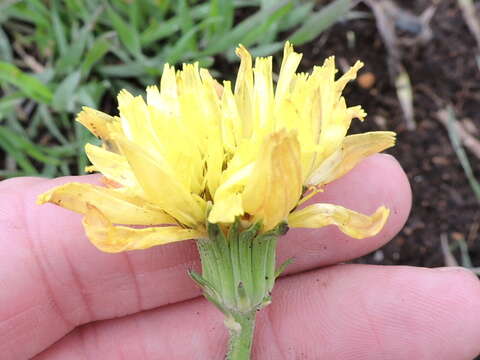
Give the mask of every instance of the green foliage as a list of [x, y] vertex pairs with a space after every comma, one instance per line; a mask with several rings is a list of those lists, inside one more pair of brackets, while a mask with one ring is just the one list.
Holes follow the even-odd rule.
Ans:
[[[75, 115], [84, 105], [115, 113], [114, 96], [123, 87], [137, 94], [147, 85], [158, 83], [164, 63], [179, 64], [198, 60], [201, 66], [210, 67], [217, 61], [225, 63], [237, 61], [233, 49], [240, 43], [247, 45], [255, 56], [272, 54], [281, 49], [285, 40], [292, 39], [294, 44], [302, 44], [310, 41], [348, 12], [352, 5], [353, 0], [335, 0], [324, 8], [316, 9], [314, 0], [212, 0], [208, 1], [188, 0], [110, 0], [106, 1], [86, 0], [39, 0], [17, 1], [8, 0], [0, 4], [0, 152], [0, 159], [5, 161], [0, 177], [23, 175], [55, 176], [81, 173], [87, 161], [81, 149], [86, 142], [97, 141], [90, 134], [73, 121]], [[229, 78], [232, 74], [218, 74]]]

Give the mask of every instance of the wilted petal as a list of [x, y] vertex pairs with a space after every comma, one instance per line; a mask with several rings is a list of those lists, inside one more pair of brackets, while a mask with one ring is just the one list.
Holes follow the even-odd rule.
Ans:
[[331, 204], [325, 204], [321, 203], [308, 206], [300, 210], [292, 212], [288, 218], [288, 223], [290, 227], [302, 228], [318, 228], [329, 225], [336, 225], [344, 233], [354, 238], [360, 239], [376, 235], [383, 227], [387, 220], [389, 215], [389, 210], [383, 206], [379, 207], [371, 216], [365, 215], [343, 207]]
[[201, 237], [206, 235], [198, 231], [177, 226], [153, 227], [149, 228], [137, 229], [124, 226], [114, 226], [110, 220], [96, 207], [89, 205], [83, 221], [84, 228], [89, 239], [96, 247], [105, 252], [113, 253], [131, 250], [144, 249], [158, 245]]
[[85, 214], [87, 211], [87, 204], [93, 205], [114, 223], [136, 225], [149, 225], [170, 224], [177, 223], [174, 219], [159, 209], [148, 204], [144, 199], [140, 199], [127, 193], [119, 189], [111, 189], [94, 185], [82, 183], [67, 183], [67, 184], [54, 188], [39, 196], [37, 202], [41, 204], [49, 202], [79, 213]]
[[369, 156], [394, 146], [395, 142], [395, 132], [381, 131], [353, 135], [345, 137], [341, 147], [329, 157], [323, 161], [320, 165], [311, 175], [306, 184], [309, 185], [320, 185], [328, 183], [344, 175], [356, 166], [360, 161]]
[[104, 113], [88, 107], [83, 107], [81, 112], [77, 115], [76, 120], [84, 126], [96, 136], [103, 140], [103, 146], [110, 151], [117, 153], [119, 152], [118, 148], [112, 140], [113, 137], [118, 137], [124, 135], [120, 120], [118, 117], [113, 117]]
[[250, 178], [243, 193], [243, 206], [246, 212], [253, 216], [258, 220], [262, 220], [264, 225], [265, 230], [271, 229], [286, 218], [288, 214], [298, 201], [301, 193], [302, 184], [300, 162], [300, 147], [295, 133], [283, 130], [275, 133], [270, 134], [261, 147]]
[[111, 116], [100, 111], [87, 107], [83, 107], [81, 112], [77, 116], [76, 120], [84, 126], [91, 132], [98, 137], [102, 139], [110, 139], [113, 133], [121, 133], [121, 129], [119, 119]]

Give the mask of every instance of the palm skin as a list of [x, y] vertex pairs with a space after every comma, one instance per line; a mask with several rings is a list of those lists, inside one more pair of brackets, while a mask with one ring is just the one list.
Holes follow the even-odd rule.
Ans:
[[[129, 253], [107, 254], [96, 250], [85, 237], [79, 215], [51, 205], [37, 206], [34, 200], [39, 193], [72, 179], [18, 178], [0, 182], [0, 230], [2, 245], [0, 252], [0, 356], [4, 360], [43, 359], [223, 359], [228, 336], [222, 323], [222, 314], [200, 296], [200, 291], [186, 275], [187, 268], [198, 268], [198, 257], [193, 240]], [[315, 201], [333, 202], [364, 213], [370, 213], [383, 203], [392, 210], [390, 220], [379, 235], [365, 240], [355, 240], [347, 237], [331, 226], [317, 230], [292, 230], [279, 243], [279, 262], [294, 256], [295, 261], [277, 283], [273, 296], [273, 303], [259, 313], [253, 352], [253, 359], [373, 359], [470, 360], [480, 352], [480, 282], [468, 271], [456, 268], [432, 269], [339, 264], [370, 252], [388, 242], [404, 224], [410, 209], [411, 195], [407, 179], [397, 162], [388, 155], [375, 155], [365, 160], [346, 176], [327, 186], [324, 193], [317, 195]], [[99, 176], [76, 177], [75, 181], [99, 183]]]

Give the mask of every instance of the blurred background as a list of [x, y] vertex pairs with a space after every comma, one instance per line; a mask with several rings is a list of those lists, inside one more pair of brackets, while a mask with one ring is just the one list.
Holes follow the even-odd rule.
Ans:
[[304, 56], [300, 70], [307, 71], [334, 53], [341, 72], [360, 58], [366, 65], [356, 81], [349, 86], [345, 94], [350, 105], [361, 104], [370, 115], [365, 123], [355, 123], [351, 132], [388, 129], [398, 132], [398, 145], [391, 150], [406, 170], [413, 188], [414, 204], [410, 219], [400, 234], [386, 246], [359, 261], [380, 264], [406, 264], [426, 266], [460, 265], [480, 271], [480, 186], [476, 179], [480, 169], [480, 40], [479, 3], [472, 0], [368, 0], [360, 1], [346, 0], [324, 1], [302, 0], [216, 0], [206, 1], [184, 0], [2, 0], [0, 4], [0, 179], [17, 176], [56, 176], [82, 174], [88, 162], [82, 151], [85, 142], [97, 142], [88, 132], [74, 121], [75, 115], [84, 104], [115, 115], [116, 111], [115, 95], [123, 88], [140, 95], [147, 84], [157, 84], [164, 63], [176, 64], [197, 61], [221, 79], [233, 79], [238, 64], [233, 50], [239, 42], [250, 48], [254, 55], [273, 55], [278, 68], [284, 41], [289, 39]]

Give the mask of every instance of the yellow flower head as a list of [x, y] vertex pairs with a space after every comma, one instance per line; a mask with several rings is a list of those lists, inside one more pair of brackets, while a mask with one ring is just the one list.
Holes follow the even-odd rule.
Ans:
[[315, 66], [311, 74], [295, 73], [302, 56], [287, 42], [276, 88], [272, 80], [272, 58], [257, 58], [253, 67], [251, 56], [242, 45], [236, 50], [241, 62], [234, 89], [228, 80], [220, 84], [204, 69], [199, 69], [198, 64], [185, 64], [180, 72], [165, 64], [159, 88], [152, 86], [146, 89], [146, 101], [140, 96], [135, 97], [123, 89], [118, 97], [120, 115], [114, 117], [86, 107], [76, 119], [104, 141], [102, 147], [86, 144], [86, 152], [93, 165], [88, 170], [101, 172], [107, 180], [107, 187], [78, 183], [70, 183], [53, 189], [39, 196], [39, 203], [51, 202], [85, 215], [83, 223], [90, 239], [101, 250], [112, 252], [144, 248], [176, 241], [206, 236], [206, 223], [220, 223], [225, 230], [238, 218], [243, 226], [260, 221], [265, 232], [285, 221], [292, 227], [318, 227], [335, 224], [345, 233], [356, 238], [372, 236], [382, 228], [389, 214], [388, 208], [380, 207], [371, 217], [331, 204], [314, 204], [298, 210], [297, 206], [328, 183], [342, 176], [364, 158], [394, 145], [395, 134], [391, 132], [374, 132], [346, 136], [352, 118], [363, 119], [366, 115], [360, 106], [348, 107], [341, 93], [346, 84], [355, 77], [362, 64], [358, 62], [340, 78], [335, 80], [336, 71], [333, 57], [327, 59], [322, 66]]

